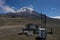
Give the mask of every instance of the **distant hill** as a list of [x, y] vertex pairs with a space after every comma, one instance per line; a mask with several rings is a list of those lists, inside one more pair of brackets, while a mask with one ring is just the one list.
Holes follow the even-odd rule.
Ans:
[[[16, 13], [12, 13], [0, 14], [0, 26], [7, 25], [24, 25], [28, 23], [32, 23], [41, 24], [41, 18], [42, 18], [43, 24], [45, 20], [45, 16], [46, 17], [47, 23], [49, 27], [49, 25], [52, 26], [52, 24], [56, 26], [56, 23], [59, 27], [60, 23], [60, 19], [54, 19], [49, 17], [44, 14], [39, 13], [34, 10], [32, 10], [28, 8], [26, 8], [26, 7], [21, 9]], [[41, 17], [41, 16], [42, 16], [42, 17]]]
[[[25, 8], [20, 8], [22, 9], [18, 10], [18, 12], [14, 13], [9, 13], [1, 15], [1, 17], [5, 17], [16, 18], [20, 17], [23, 18], [41, 18], [41, 13], [36, 12], [36, 11], [31, 9], [30, 7], [30, 9], [26, 7], [23, 7]], [[44, 13], [42, 16], [44, 17]]]

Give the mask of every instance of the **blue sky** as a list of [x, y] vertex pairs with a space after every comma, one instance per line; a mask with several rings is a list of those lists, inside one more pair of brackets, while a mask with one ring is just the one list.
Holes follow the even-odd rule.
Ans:
[[43, 13], [49, 16], [60, 16], [60, 0], [0, 0], [0, 13], [4, 13], [11, 12], [13, 11], [14, 13], [14, 9], [18, 10], [19, 9], [23, 7], [29, 6], [28, 7], [30, 6], [33, 7], [34, 10], [40, 13], [42, 9], [42, 11]]

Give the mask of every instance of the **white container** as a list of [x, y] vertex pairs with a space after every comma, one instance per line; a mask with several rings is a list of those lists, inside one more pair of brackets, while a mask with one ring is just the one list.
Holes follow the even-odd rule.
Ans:
[[28, 36], [32, 36], [33, 34], [33, 32], [32, 31], [28, 31], [27, 35], [28, 33]]
[[39, 37], [42, 38], [46, 38], [46, 29], [44, 28], [39, 28]]

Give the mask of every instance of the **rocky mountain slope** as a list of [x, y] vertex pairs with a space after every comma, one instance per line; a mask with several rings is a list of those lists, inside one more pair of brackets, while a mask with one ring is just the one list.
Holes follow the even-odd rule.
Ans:
[[[46, 20], [47, 24], [52, 26], [52, 24], [56, 25], [57, 23], [59, 26], [60, 22], [60, 19], [54, 19], [49, 17], [44, 14], [39, 13], [32, 9], [30, 8], [24, 7], [20, 9], [15, 13], [10, 13], [4, 14], [0, 14], [0, 25], [3, 25], [1, 26], [6, 25], [24, 25], [28, 23], [32, 23], [41, 24], [41, 18], [42, 20], [43, 21], [45, 21], [45, 16], [46, 18]], [[45, 22], [43, 22], [43, 23], [44, 23]]]

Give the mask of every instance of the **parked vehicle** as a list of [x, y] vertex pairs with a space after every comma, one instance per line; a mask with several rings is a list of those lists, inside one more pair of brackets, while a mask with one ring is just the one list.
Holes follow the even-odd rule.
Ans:
[[39, 25], [33, 24], [29, 24], [25, 25], [26, 27], [22, 29], [23, 33], [24, 34], [29, 35], [27, 34], [33, 35], [34, 34], [38, 34], [38, 31]]

